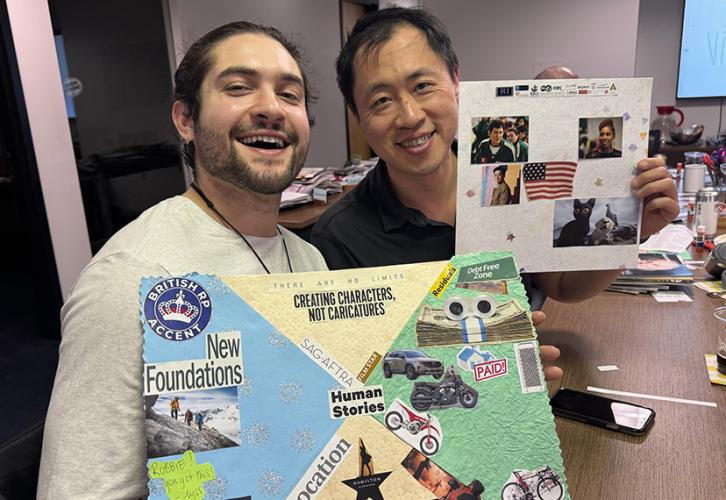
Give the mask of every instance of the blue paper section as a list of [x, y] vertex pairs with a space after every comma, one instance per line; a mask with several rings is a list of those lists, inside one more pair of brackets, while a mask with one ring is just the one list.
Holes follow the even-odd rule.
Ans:
[[[142, 317], [145, 338], [144, 357], [146, 363], [205, 358], [205, 339], [207, 334], [235, 330], [241, 332], [245, 384], [239, 390], [241, 446], [196, 453], [197, 463], [211, 462], [218, 477], [226, 481], [225, 497], [235, 497], [247, 495], [284, 498], [311, 464], [318, 458], [318, 453], [332, 437], [344, 420], [332, 420], [328, 413], [327, 391], [337, 385], [332, 377], [283, 336], [268, 322], [217, 278], [198, 275], [188, 275], [192, 279], [202, 285], [212, 299], [211, 320], [203, 332], [192, 339], [184, 341], [168, 341], [154, 333]], [[142, 302], [157, 280], [143, 279], [141, 290]], [[163, 492], [152, 491], [150, 498], [165, 498]], [[243, 484], [256, 486], [251, 490], [238, 490]], [[181, 454], [149, 461], [178, 459]]]

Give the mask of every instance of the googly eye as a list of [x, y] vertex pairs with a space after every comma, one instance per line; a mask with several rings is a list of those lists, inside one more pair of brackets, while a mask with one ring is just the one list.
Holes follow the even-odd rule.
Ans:
[[472, 304], [473, 314], [480, 318], [488, 318], [492, 316], [496, 313], [497, 307], [497, 303], [493, 296], [487, 295], [482, 295], [473, 299]]
[[469, 308], [466, 301], [460, 297], [450, 297], [446, 302], [444, 306], [444, 312], [447, 318], [454, 321], [459, 321], [463, 319], [469, 315]]

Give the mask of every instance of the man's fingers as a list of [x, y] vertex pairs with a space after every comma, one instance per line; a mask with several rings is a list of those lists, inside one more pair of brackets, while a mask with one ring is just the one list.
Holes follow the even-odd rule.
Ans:
[[561, 368], [554, 366], [550, 366], [544, 368], [545, 379], [550, 382], [559, 380], [563, 377], [563, 372]]
[[[642, 187], [635, 192], [635, 195], [640, 198], [644, 198], [653, 195], [659, 195], [668, 197], [672, 199], [677, 199], [677, 193], [674, 181], [670, 178], [664, 178], [653, 180], [641, 185]], [[634, 182], [638, 180], [635, 178]]]
[[638, 170], [642, 172], [660, 167], [665, 167], [665, 162], [662, 158], [658, 157], [659, 158], [646, 158], [639, 161], [637, 165]]
[[[540, 348], [541, 358], [544, 363], [550, 363], [559, 358], [560, 354], [559, 349], [553, 346], [543, 345]], [[555, 381], [562, 378], [563, 372], [561, 368], [556, 366], [545, 366], [544, 369], [545, 379], [548, 381]]]
[[540, 311], [532, 311], [531, 315], [533, 324], [536, 328], [538, 326], [546, 319], [546, 315], [544, 312]]
[[552, 362], [556, 360], [560, 355], [560, 351], [557, 347], [553, 346], [545, 345], [540, 345], [541, 357], [544, 362]]
[[673, 219], [680, 211], [678, 203], [667, 197], [658, 197], [650, 200], [644, 205], [644, 212], [653, 212], [658, 211], [662, 212], [669, 221]]

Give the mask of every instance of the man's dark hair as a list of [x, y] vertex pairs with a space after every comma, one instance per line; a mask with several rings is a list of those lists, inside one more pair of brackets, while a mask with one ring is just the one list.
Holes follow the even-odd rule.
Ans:
[[[247, 33], [264, 35], [280, 43], [288, 52], [298, 65], [303, 79], [305, 98], [305, 104], [311, 126], [314, 122], [309, 113], [309, 105], [316, 100], [309, 85], [304, 66], [303, 56], [300, 49], [287, 37], [278, 30], [272, 27], [260, 25], [244, 21], [238, 21], [223, 25], [205, 34], [190, 46], [175, 73], [174, 78], [174, 86], [173, 101], [180, 101], [186, 105], [192, 118], [196, 122], [199, 116], [201, 106], [200, 87], [212, 64], [211, 53], [215, 46], [230, 37]], [[184, 144], [182, 153], [185, 163], [194, 170], [195, 166], [195, 144], [191, 141]]]
[[371, 12], [358, 19], [347, 39], [336, 61], [337, 82], [346, 102], [352, 111], [357, 115], [358, 111], [353, 98], [353, 89], [355, 82], [355, 58], [358, 53], [364, 51], [370, 56], [376, 57], [382, 46], [391, 39], [396, 29], [403, 25], [409, 25], [419, 30], [424, 36], [433, 52], [440, 56], [446, 65], [451, 78], [454, 79], [458, 66], [458, 59], [455, 53], [450, 39], [442, 23], [428, 11], [421, 9], [393, 7]]
[[489, 125], [488, 130], [490, 132], [494, 129], [499, 128], [503, 128], [503, 124], [501, 120], [496, 119], [492, 121], [491, 121]]
[[528, 130], [526, 125], [523, 125], [516, 128], [516, 129], [518, 133], [526, 133]]
[[508, 166], [506, 165], [499, 165], [499, 166], [493, 169], [492, 171], [493, 173], [498, 171], [501, 172], [502, 175], [506, 175], [507, 169], [508, 171]]

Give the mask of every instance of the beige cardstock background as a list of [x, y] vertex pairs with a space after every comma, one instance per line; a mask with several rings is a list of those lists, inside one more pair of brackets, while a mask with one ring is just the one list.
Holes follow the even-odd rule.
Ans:
[[[287, 278], [283, 275], [270, 276], [266, 275], [248, 276], [242, 278], [222, 277], [223, 281], [292, 341], [299, 345], [304, 338], [312, 336], [310, 325], [315, 325], [313, 338], [325, 347], [326, 351], [354, 375], [358, 373], [374, 351], [384, 355], [391, 343], [398, 335], [447, 263], [447, 261], [416, 264], [416, 273], [409, 272], [411, 265], [392, 266], [373, 276], [370, 269], [357, 269], [346, 272], [332, 284], [319, 282], [319, 274], [307, 273], [296, 273], [294, 278]], [[386, 316], [311, 323], [308, 318], [308, 309], [293, 310], [293, 298], [295, 294], [358, 289], [391, 286], [396, 301], [385, 302]], [[366, 340], [353, 343], [348, 342], [353, 330]], [[273, 293], [258, 294], [257, 290], [274, 291], [273, 284], [282, 289]]]
[[[631, 196], [630, 184], [637, 161], [646, 157], [650, 114], [651, 78], [622, 79], [534, 80], [475, 82], [461, 82], [460, 95], [456, 244], [457, 255], [474, 252], [501, 250], [513, 251], [520, 266], [529, 272], [607, 269], [636, 266], [638, 245], [553, 248], [553, 234], [554, 200], [528, 201], [522, 184], [520, 205], [480, 207], [482, 165], [471, 165], [472, 118], [486, 116], [529, 116], [529, 162], [564, 161], [578, 162], [572, 197], [581, 199]], [[623, 119], [622, 144], [622, 158], [578, 160], [579, 119], [593, 117], [622, 117], [626, 112], [629, 119]], [[585, 85], [612, 84], [616, 86], [616, 95], [601, 96], [585, 95], [555, 97], [551, 95], [496, 97], [496, 88], [520, 85]], [[516, 236], [508, 241], [505, 234], [510, 231]], [[474, 191], [474, 196], [468, 196], [467, 191]], [[595, 185], [600, 176], [602, 185]], [[628, 148], [631, 144], [636, 148], [632, 151]]]
[[[320, 274], [298, 273], [291, 277], [282, 275], [268, 276], [222, 277], [223, 281], [288, 338], [299, 345], [304, 338], [312, 337], [324, 347], [328, 354], [341, 363], [354, 379], [374, 351], [383, 356], [409, 319], [446, 265], [447, 261], [416, 264], [416, 273], [410, 272], [411, 265], [393, 266], [373, 275], [370, 269], [351, 270], [336, 277], [334, 283], [319, 282]], [[354, 498], [355, 492], [340, 481], [358, 476], [358, 438], [362, 436], [368, 452], [373, 458], [376, 472], [394, 471], [381, 485], [381, 492], [385, 498], [429, 498], [433, 495], [399, 465], [412, 448], [370, 416], [346, 418], [335, 434], [349, 441], [351, 447], [344, 460], [326, 482], [325, 487], [315, 498], [326, 499]], [[294, 294], [357, 289], [391, 286], [396, 301], [385, 302], [386, 316], [314, 323], [316, 332], [312, 336], [307, 309], [292, 310]], [[355, 331], [364, 338], [355, 343], [350, 343], [350, 335]]]

